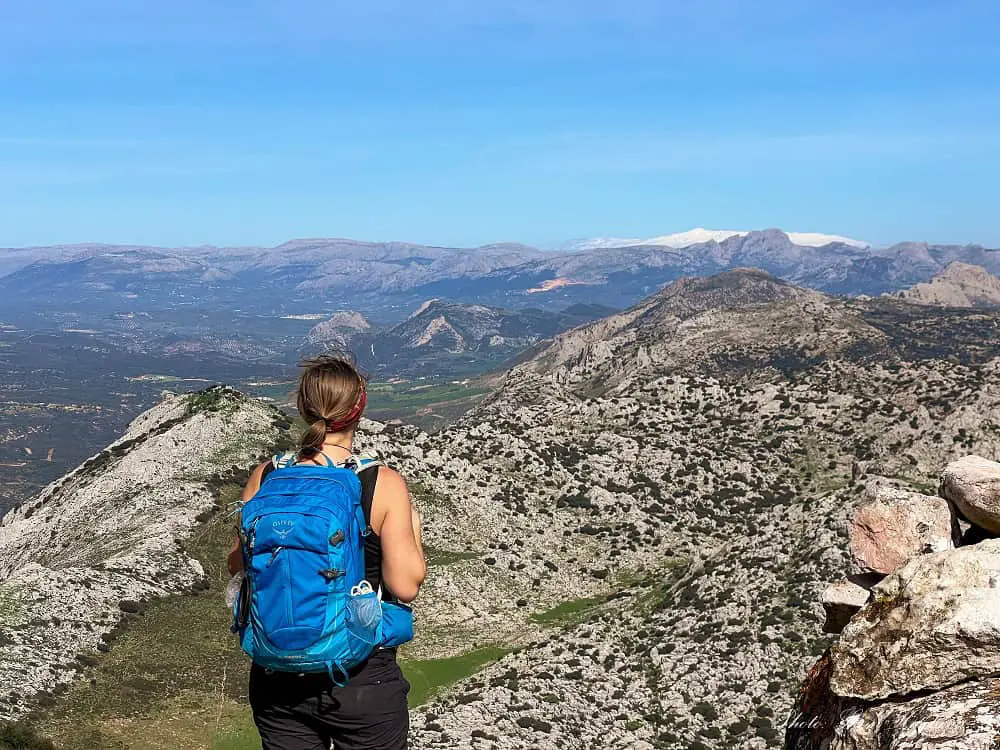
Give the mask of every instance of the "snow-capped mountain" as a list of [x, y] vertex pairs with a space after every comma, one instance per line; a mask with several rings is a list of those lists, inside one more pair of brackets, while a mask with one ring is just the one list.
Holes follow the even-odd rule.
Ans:
[[[570, 251], [581, 251], [608, 248], [616, 248], [634, 246], [657, 246], [677, 249], [712, 241], [720, 242], [735, 236], [744, 236], [749, 234], [749, 230], [715, 230], [699, 227], [686, 231], [647, 239], [599, 238], [572, 241], [564, 245], [560, 249]], [[833, 243], [839, 243], [860, 248], [870, 248], [870, 243], [837, 235], [808, 232], [785, 232], [790, 240], [797, 245], [807, 247], [819, 247]]]

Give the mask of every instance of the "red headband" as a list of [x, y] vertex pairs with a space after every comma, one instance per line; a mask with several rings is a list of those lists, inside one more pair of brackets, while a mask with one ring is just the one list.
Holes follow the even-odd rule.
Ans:
[[347, 415], [341, 419], [333, 422], [327, 421], [326, 426], [326, 432], [331, 433], [341, 431], [355, 423], [359, 420], [366, 406], [367, 400], [366, 389], [363, 383], [357, 401], [355, 405]]

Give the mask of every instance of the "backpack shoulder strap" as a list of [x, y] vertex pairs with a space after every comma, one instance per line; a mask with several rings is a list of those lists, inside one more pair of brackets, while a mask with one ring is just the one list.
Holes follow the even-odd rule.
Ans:
[[277, 469], [284, 468], [288, 466], [294, 465], [297, 456], [293, 451], [275, 455], [265, 464], [261, 474], [261, 484], [271, 472]]
[[357, 473], [360, 481], [362, 490], [361, 495], [361, 503], [366, 525], [370, 528], [372, 506], [381, 462], [369, 464], [360, 468]]

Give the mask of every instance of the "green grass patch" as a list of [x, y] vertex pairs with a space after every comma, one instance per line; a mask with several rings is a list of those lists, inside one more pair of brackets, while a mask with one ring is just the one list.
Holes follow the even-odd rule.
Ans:
[[543, 625], [568, 625], [575, 624], [584, 620], [599, 606], [607, 601], [607, 596], [593, 596], [566, 601], [546, 611], [532, 614], [530, 618], [533, 622]]
[[424, 660], [401, 660], [400, 665], [405, 676], [411, 686], [408, 701], [410, 708], [418, 706], [426, 702], [443, 689], [466, 677], [470, 676], [489, 664], [498, 660], [507, 654], [511, 650], [498, 647], [486, 647], [471, 651], [456, 657]]
[[370, 418], [382, 421], [399, 419], [428, 431], [438, 429], [473, 408], [490, 389], [474, 383], [407, 381], [398, 383], [379, 383], [370, 385], [367, 414]]
[[463, 561], [476, 559], [480, 556], [478, 552], [444, 550], [424, 545], [425, 557], [428, 565], [433, 566], [445, 566], [454, 564]]
[[230, 722], [229, 726], [220, 729], [212, 740], [211, 750], [259, 750], [261, 743], [258, 733], [252, 719], [252, 715], [249, 707], [245, 707], [243, 713], [235, 720]]

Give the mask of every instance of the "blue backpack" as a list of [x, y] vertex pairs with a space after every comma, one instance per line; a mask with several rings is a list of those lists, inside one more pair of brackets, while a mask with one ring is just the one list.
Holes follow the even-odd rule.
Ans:
[[365, 476], [369, 506], [380, 463], [377, 459], [352, 457], [343, 465], [336, 465], [325, 456], [328, 466], [297, 465], [294, 454], [276, 457], [257, 494], [242, 507], [240, 530], [245, 577], [234, 608], [234, 631], [240, 635], [242, 649], [260, 666], [277, 671], [302, 673], [326, 671], [337, 685], [347, 684], [349, 670], [364, 662], [376, 648], [398, 646], [413, 638], [412, 611], [402, 604], [381, 600], [381, 592], [375, 592], [365, 578], [364, 540], [371, 532], [364, 511], [361, 476]]

